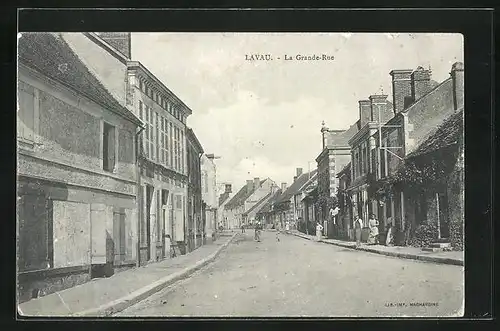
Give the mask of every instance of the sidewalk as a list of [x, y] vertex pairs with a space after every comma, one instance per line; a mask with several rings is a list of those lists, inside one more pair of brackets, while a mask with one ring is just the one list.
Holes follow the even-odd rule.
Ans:
[[144, 299], [165, 287], [185, 277], [214, 260], [217, 256], [232, 240], [236, 234], [229, 236], [223, 236], [214, 242], [202, 246], [188, 254], [124, 271], [116, 274], [109, 278], [103, 278], [95, 279], [90, 282], [23, 303], [17, 307], [21, 316], [109, 316], [130, 306]]
[[[381, 245], [362, 245], [358, 250], [389, 256], [401, 258], [418, 260], [443, 264], [447, 264], [463, 266], [464, 264], [464, 252], [458, 251], [429, 252], [423, 251], [419, 248], [415, 247], [385, 246]], [[322, 239], [321, 242], [334, 245], [352, 249], [356, 249], [355, 242], [331, 239]], [[309, 240], [313, 240], [315, 236], [303, 234], [297, 231], [289, 231], [290, 234]]]

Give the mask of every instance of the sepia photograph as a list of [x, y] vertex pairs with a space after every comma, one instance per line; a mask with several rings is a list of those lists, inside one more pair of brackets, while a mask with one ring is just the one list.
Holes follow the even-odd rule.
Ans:
[[464, 36], [458, 33], [124, 32], [23, 32], [17, 34], [17, 313], [23, 317], [71, 317], [144, 318], [203, 317], [444, 318], [464, 316], [464, 277], [464, 195]]

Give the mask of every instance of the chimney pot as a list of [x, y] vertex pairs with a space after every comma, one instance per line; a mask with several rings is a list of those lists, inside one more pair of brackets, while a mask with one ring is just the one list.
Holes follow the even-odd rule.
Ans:
[[414, 102], [419, 99], [431, 90], [431, 71], [420, 66], [416, 70], [412, 72], [411, 76], [411, 80], [412, 98]]
[[387, 99], [388, 95], [372, 95], [369, 97], [370, 101], [370, 118], [372, 122], [378, 122], [379, 120], [379, 111], [380, 113], [380, 119], [384, 124], [389, 118], [390, 120], [390, 115], [387, 119], [388, 116], [384, 113], [386, 113], [387, 103]]
[[296, 168], [296, 177], [297, 177], [301, 176], [303, 172], [303, 168]]
[[287, 183], [283, 182], [281, 184], [281, 190], [284, 191], [285, 191], [287, 187]]
[[225, 193], [231, 193], [232, 191], [232, 185], [230, 184], [225, 184]]
[[360, 128], [364, 127], [365, 124], [371, 120], [371, 104], [370, 100], [360, 100], [359, 102], [358, 100], [359, 106], [359, 110]]
[[392, 86], [393, 100], [394, 114], [399, 113], [412, 103], [411, 75], [412, 71], [411, 69], [405, 69], [401, 70], [393, 70], [389, 73], [392, 77]]
[[260, 179], [259, 177], [255, 177], [254, 180], [254, 186], [253, 184], [254, 189], [256, 189], [260, 187]]

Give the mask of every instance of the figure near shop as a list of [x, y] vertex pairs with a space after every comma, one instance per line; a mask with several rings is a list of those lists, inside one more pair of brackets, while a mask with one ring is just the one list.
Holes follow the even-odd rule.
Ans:
[[373, 245], [378, 244], [379, 242], [379, 228], [378, 230], [379, 223], [374, 214], [371, 214], [369, 219], [368, 221], [369, 231], [370, 229], [368, 240], [368, 244]]
[[322, 237], [322, 233], [323, 227], [319, 222], [317, 222], [316, 231], [316, 241], [321, 241]]
[[361, 238], [362, 226], [362, 222], [361, 218], [357, 215], [356, 214], [354, 221], [354, 226], [356, 242], [356, 248], [359, 248], [361, 244]]

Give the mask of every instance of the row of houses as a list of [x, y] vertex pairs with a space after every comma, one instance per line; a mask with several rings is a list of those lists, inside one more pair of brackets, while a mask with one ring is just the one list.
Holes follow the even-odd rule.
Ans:
[[23, 33], [18, 42], [18, 96], [17, 129], [18, 155], [17, 161], [18, 179], [17, 191], [18, 289], [20, 302], [83, 283], [95, 277], [109, 276], [118, 271], [173, 257], [172, 251], [181, 254], [194, 250], [212, 237], [217, 213], [215, 158], [213, 154], [206, 154], [192, 129], [187, 126], [186, 120], [192, 113], [191, 109], [142, 64], [131, 59], [131, 33]]
[[[401, 245], [413, 244], [422, 246], [434, 241], [447, 243], [457, 249], [463, 249], [464, 199], [464, 142], [463, 138], [464, 94], [464, 65], [458, 61], [452, 65], [449, 78], [439, 83], [431, 80], [431, 70], [420, 67], [414, 70], [394, 70], [390, 72], [392, 79], [392, 102], [388, 101], [385, 94], [371, 95], [365, 100], [359, 100], [359, 119], [346, 131], [322, 129], [324, 148], [317, 160], [319, 167], [324, 153], [330, 156], [330, 167], [327, 175], [322, 177], [322, 194], [331, 196], [333, 205], [339, 207], [339, 215], [330, 218], [327, 212], [328, 208], [323, 208], [320, 218], [327, 221], [328, 236], [335, 238], [352, 238], [353, 217], [359, 216], [367, 228], [369, 216], [373, 214], [379, 221], [379, 231], [383, 241], [388, 228], [392, 226], [396, 234], [394, 244]], [[425, 226], [431, 230], [430, 238], [422, 238]]]
[[330, 238], [354, 239], [353, 220], [357, 215], [361, 218], [365, 227], [363, 238], [367, 236], [368, 220], [372, 213], [379, 221], [379, 230], [382, 243], [389, 226], [395, 232], [395, 245], [427, 245], [433, 242], [444, 243], [463, 250], [464, 198], [464, 142], [463, 138], [464, 94], [464, 66], [460, 61], [452, 65], [449, 78], [439, 83], [431, 79], [431, 69], [418, 68], [391, 71], [392, 85], [392, 103], [384, 93], [371, 95], [358, 103], [358, 120], [345, 130], [332, 130], [323, 125], [321, 129], [322, 149], [316, 159], [317, 169], [304, 174], [299, 167], [290, 187], [283, 183], [280, 188], [273, 184], [263, 190], [262, 194], [251, 196], [262, 183], [250, 181], [231, 198], [230, 186], [218, 201], [222, 208], [227, 226], [233, 228], [257, 219], [269, 224], [296, 223], [301, 231], [314, 233], [316, 222], [323, 223], [325, 235]]

